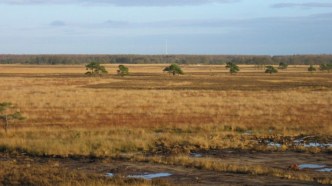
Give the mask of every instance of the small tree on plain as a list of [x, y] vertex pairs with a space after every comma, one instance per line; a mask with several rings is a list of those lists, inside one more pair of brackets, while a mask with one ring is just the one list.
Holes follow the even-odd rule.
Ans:
[[1, 103], [0, 104], [0, 119], [3, 124], [3, 129], [4, 127], [6, 134], [9, 126], [9, 122], [12, 120], [23, 120], [24, 118], [19, 111], [15, 111], [15, 107], [12, 103], [8, 102], [3, 102]]
[[127, 67], [123, 65], [119, 65], [118, 67], [117, 74], [123, 76], [128, 75], [129, 74], [129, 70], [128, 67]]
[[231, 62], [227, 62], [229, 63], [226, 63], [226, 68], [229, 69], [230, 73], [233, 74], [238, 72], [239, 71], [240, 71], [239, 67], [235, 64]]
[[288, 64], [283, 62], [280, 62], [279, 65], [278, 69], [287, 69], [288, 68]]
[[332, 71], [332, 63], [328, 64], [321, 64], [319, 69], [322, 71], [325, 71], [330, 72], [331, 69]]
[[171, 64], [170, 66], [165, 67], [163, 71], [166, 72], [170, 73], [168, 74], [173, 74], [173, 76], [176, 75], [183, 75], [184, 73], [179, 65], [175, 64]]
[[270, 65], [265, 67], [266, 68], [265, 73], [269, 73], [271, 76], [272, 73], [276, 73], [279, 71], [277, 69]]
[[316, 68], [312, 65], [310, 65], [308, 69], [308, 71], [312, 73], [312, 72], [316, 71]]
[[90, 63], [85, 66], [87, 68], [85, 69], [89, 71], [84, 74], [88, 75], [92, 76], [90, 75], [97, 76], [95, 75], [103, 76], [101, 75], [106, 74], [108, 73], [104, 66], [102, 66], [98, 63], [96, 62], [92, 62]]

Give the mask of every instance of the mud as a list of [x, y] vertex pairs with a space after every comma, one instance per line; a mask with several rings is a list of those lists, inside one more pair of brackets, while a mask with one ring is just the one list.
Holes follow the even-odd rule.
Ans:
[[[320, 153], [314, 154], [308, 153], [286, 152], [249, 152], [241, 151], [220, 150], [212, 151], [201, 152], [202, 156], [209, 157], [218, 159], [221, 161], [234, 164], [243, 165], [256, 165], [265, 166], [273, 168], [285, 169], [286, 170], [289, 166], [294, 164], [299, 165], [300, 171], [305, 171], [315, 176], [320, 176], [322, 172], [326, 172], [329, 173], [328, 169], [324, 170], [326, 171], [317, 171], [321, 169], [310, 169], [305, 165], [317, 165], [316, 168], [319, 164], [319, 168], [332, 168], [332, 155], [329, 153]], [[332, 174], [323, 174], [328, 176], [332, 176]]]
[[[27, 166], [31, 164], [37, 164], [45, 166], [50, 166], [59, 167], [68, 170], [80, 171], [85, 173], [98, 174], [105, 176], [114, 176], [155, 179], [163, 179], [173, 184], [182, 185], [268, 185], [312, 185], [317, 183], [284, 179], [276, 177], [263, 175], [257, 176], [258, 175], [241, 174], [222, 172], [218, 172], [180, 166], [164, 165], [141, 162], [130, 162], [123, 160], [106, 159], [86, 158], [83, 157], [77, 158], [43, 157], [33, 157], [20, 154], [13, 155], [2, 153], [0, 155], [0, 164], [4, 162], [14, 162], [22, 166]], [[276, 153], [271, 154], [263, 153], [246, 153], [217, 151], [215, 152], [206, 152], [198, 153], [204, 156], [218, 158], [222, 161], [226, 161], [231, 163], [258, 164], [275, 167], [283, 168], [286, 170], [288, 165], [295, 162], [299, 163], [303, 162], [308, 163], [314, 163], [318, 161], [322, 164], [326, 165], [326, 167], [330, 167], [332, 163], [330, 155], [324, 154], [315, 154], [317, 155], [307, 154], [285, 153], [284, 154]], [[317, 172], [313, 171], [313, 174], [322, 175], [332, 175], [330, 172]], [[157, 176], [161, 173], [167, 173], [167, 176], [163, 177]], [[149, 176], [150, 173], [150, 177], [144, 177], [144, 175]]]

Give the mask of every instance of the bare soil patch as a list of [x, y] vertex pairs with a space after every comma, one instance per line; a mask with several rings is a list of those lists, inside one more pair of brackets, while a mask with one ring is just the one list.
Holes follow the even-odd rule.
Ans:
[[[283, 179], [270, 176], [258, 176], [245, 174], [225, 173], [178, 166], [170, 166], [138, 162], [128, 162], [119, 160], [86, 158], [63, 158], [41, 157], [31, 157], [24, 155], [13, 155], [2, 153], [0, 155], [0, 164], [12, 163], [21, 165], [19, 167], [30, 167], [37, 166], [40, 168], [45, 167], [64, 170], [67, 172], [77, 172], [83, 175], [93, 175], [97, 179], [108, 179], [113, 177], [107, 177], [107, 173], [112, 173], [115, 179], [118, 177], [126, 178], [130, 175], [149, 173], [155, 173], [166, 172], [171, 174], [170, 176], [157, 179], [159, 180], [163, 180], [167, 183], [181, 185], [245, 185], [277, 185], [275, 186], [284, 185], [311, 185], [314, 183], [308, 182]], [[9, 183], [19, 183], [18, 180], [5, 180]], [[0, 176], [0, 180], [4, 183], [5, 178]], [[244, 156], [251, 159], [250, 155], [242, 154]], [[11, 179], [23, 179], [18, 176]], [[266, 159], [272, 158], [271, 156], [267, 156]], [[291, 154], [287, 154], [284, 156], [292, 156]], [[234, 156], [238, 158], [242, 156]], [[260, 155], [256, 156], [259, 158]], [[219, 153], [220, 156], [223, 155]]]

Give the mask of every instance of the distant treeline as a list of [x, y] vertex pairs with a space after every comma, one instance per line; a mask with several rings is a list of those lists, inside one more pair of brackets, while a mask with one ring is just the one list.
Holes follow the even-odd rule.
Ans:
[[258, 65], [273, 64], [286, 63], [290, 65], [298, 65], [303, 64], [308, 65], [312, 64], [313, 65], [332, 63], [332, 55], [300, 55], [278, 56], [265, 56], [243, 55], [0, 55], [0, 64], [50, 64], [54, 65], [59, 64], [86, 64], [92, 62], [96, 62], [106, 64], [154, 64], [167, 63], [190, 64], [226, 64], [228, 61], [236, 64], [253, 64]]

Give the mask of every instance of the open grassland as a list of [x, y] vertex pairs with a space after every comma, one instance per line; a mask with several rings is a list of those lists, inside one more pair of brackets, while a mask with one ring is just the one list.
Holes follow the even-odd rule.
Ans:
[[[235, 75], [230, 75], [223, 65], [183, 65], [184, 76], [171, 76], [161, 71], [167, 65], [129, 65], [130, 76], [121, 77], [116, 75], [117, 65], [105, 65], [110, 74], [102, 77], [84, 77], [85, 67], [80, 65], [60, 66], [0, 65], [0, 101], [14, 103], [27, 119], [11, 124], [8, 133], [0, 129], [0, 151], [10, 153], [23, 153], [34, 156], [89, 157], [122, 159], [133, 161], [192, 167], [210, 171], [253, 174], [312, 182], [331, 183], [331, 173], [294, 172], [286, 170], [289, 165], [298, 162], [291, 158], [286, 158], [275, 167], [254, 162], [250, 164], [240, 165], [227, 159], [212, 157], [195, 160], [182, 157], [192, 152], [200, 152], [210, 154], [211, 150], [221, 150], [230, 149], [243, 152], [270, 152], [287, 153], [291, 152], [314, 153], [319, 157], [332, 152], [332, 145], [322, 147], [298, 145], [294, 144], [295, 140], [306, 139], [308, 143], [332, 144], [332, 77], [332, 73], [307, 73], [307, 66], [292, 66], [273, 75], [265, 74], [263, 69], [248, 65], [240, 65], [241, 71]], [[22, 170], [20, 166], [2, 162], [4, 166]], [[99, 184], [115, 184], [114, 179], [110, 180], [106, 179]], [[98, 178], [97, 177], [82, 181], [90, 184]], [[133, 184], [155, 184], [151, 182], [137, 182]], [[331, 160], [322, 158], [328, 166]], [[269, 143], [281, 144], [279, 146], [268, 145]], [[80, 180], [79, 176], [74, 176], [73, 180]], [[124, 184], [129, 180], [120, 180]]]

